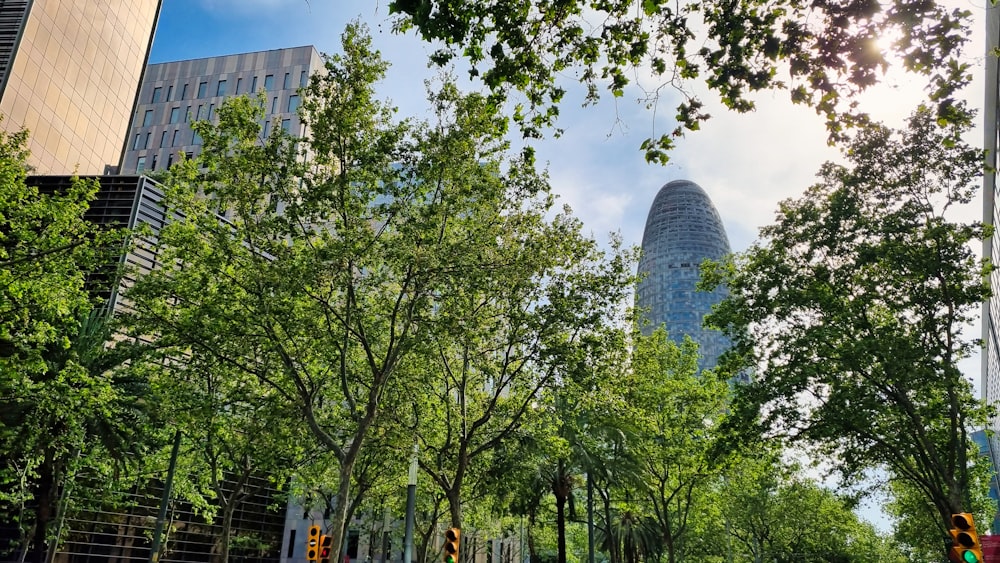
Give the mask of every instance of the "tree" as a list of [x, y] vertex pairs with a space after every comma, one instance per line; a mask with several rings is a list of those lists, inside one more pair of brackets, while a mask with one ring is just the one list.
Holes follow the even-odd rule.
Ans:
[[[310, 133], [293, 140], [278, 130], [262, 140], [260, 122], [264, 115], [260, 100], [233, 97], [219, 110], [217, 123], [197, 123], [204, 147], [198, 158], [175, 165], [166, 179], [169, 205], [182, 216], [159, 232], [163, 267], [142, 278], [127, 294], [137, 310], [132, 329], [137, 335], [153, 333], [177, 361], [198, 357], [225, 368], [226, 378], [257, 382], [301, 417], [318, 447], [332, 455], [338, 470], [329, 527], [335, 553], [342, 544], [356, 471], [372, 432], [393, 432], [384, 408], [397, 409], [403, 397], [425, 401], [411, 366], [441, 342], [442, 379], [462, 376], [461, 352], [476, 354], [491, 371], [503, 361], [491, 344], [510, 345], [507, 369], [486, 373], [498, 388], [514, 389], [517, 394], [492, 401], [512, 427], [530, 403], [506, 378], [539, 386], [549, 377], [557, 349], [591, 321], [626, 287], [599, 283], [622, 276], [622, 264], [605, 273], [595, 242], [582, 239], [579, 222], [565, 214], [550, 223], [544, 217], [550, 201], [544, 176], [520, 160], [506, 158], [505, 123], [482, 95], [463, 96], [446, 80], [434, 101], [441, 119], [432, 125], [395, 120], [394, 109], [374, 98], [374, 86], [387, 70], [364, 30], [352, 24], [343, 35], [343, 54], [332, 57], [306, 88], [300, 114]], [[469, 328], [480, 341], [471, 346], [457, 338], [465, 315], [478, 322]], [[507, 322], [514, 328], [491, 343], [484, 329]], [[482, 321], [466, 305], [482, 306], [502, 316]], [[399, 451], [412, 449], [411, 434]], [[453, 378], [474, 393], [473, 383]]]
[[97, 183], [77, 180], [63, 193], [43, 194], [26, 184], [27, 132], [0, 133], [0, 460], [0, 506], [31, 533], [32, 555], [39, 562], [44, 555], [60, 491], [83, 464], [100, 465], [110, 458], [119, 460], [135, 443], [144, 416], [137, 404], [144, 391], [140, 383], [122, 374], [118, 368], [128, 357], [130, 346], [107, 348], [110, 332], [106, 313], [87, 285], [88, 275], [117, 261], [124, 233], [115, 229], [103, 230], [83, 218], [98, 189]]
[[[159, 415], [171, 428], [182, 432], [184, 446], [183, 478], [191, 482], [177, 488], [186, 492], [191, 501], [202, 507], [207, 519], [218, 518], [219, 524], [211, 551], [212, 562], [229, 562], [233, 517], [244, 502], [270, 483], [282, 488], [308, 457], [311, 440], [296, 409], [258, 380], [199, 349], [194, 349], [181, 359], [149, 354], [146, 366], [135, 366], [149, 375], [159, 400]], [[156, 344], [168, 353], [174, 350], [170, 335], [164, 335]]]
[[759, 451], [741, 457], [727, 470], [725, 479], [719, 482], [718, 502], [725, 519], [725, 527], [719, 521], [715, 527], [719, 538], [731, 538], [726, 541], [733, 560], [757, 563], [776, 561], [841, 561], [880, 562], [912, 560], [904, 558], [894, 546], [879, 536], [871, 525], [861, 521], [853, 511], [854, 503], [805, 476], [802, 468], [781, 462], [779, 452]]
[[812, 448], [821, 458], [831, 460], [848, 483], [861, 477], [875, 467], [915, 488], [936, 510], [942, 536], [950, 515], [970, 506], [972, 464], [976, 449], [968, 433], [986, 421], [987, 409], [972, 395], [971, 385], [956, 365], [977, 345], [962, 333], [988, 294], [986, 267], [979, 263], [969, 244], [985, 235], [983, 225], [949, 220], [956, 207], [971, 200], [981, 168], [981, 154], [962, 142], [963, 125], [940, 126], [933, 111], [922, 107], [912, 115], [904, 131], [874, 125], [859, 132], [844, 151], [849, 165], [823, 164], [817, 182], [801, 198], [781, 202], [776, 223], [761, 229], [762, 240], [728, 263], [706, 269], [706, 284], [727, 283], [731, 294], [708, 320], [734, 338], [730, 367], [758, 370], [755, 380], [737, 388], [730, 428], [747, 440], [786, 439]]
[[419, 148], [420, 161], [406, 167], [439, 186], [441, 204], [460, 211], [448, 220], [447, 235], [438, 244], [447, 245], [448, 264], [426, 344], [420, 346], [429, 397], [414, 403], [413, 430], [419, 442], [422, 468], [442, 488], [449, 500], [451, 525], [462, 527], [462, 491], [469, 476], [486, 477], [484, 461], [478, 470], [473, 464], [486, 458], [531, 422], [546, 390], [556, 385], [587, 337], [607, 325], [625, 298], [631, 276], [631, 259], [614, 240], [610, 251], [603, 251], [595, 240], [582, 234], [582, 224], [566, 209], [553, 215], [553, 199], [545, 177], [524, 160], [502, 161], [507, 145], [490, 101], [479, 95], [459, 96], [455, 88], [446, 86], [434, 99], [441, 120]]
[[723, 417], [729, 396], [728, 383], [713, 370], [698, 371], [697, 362], [697, 345], [687, 337], [680, 345], [668, 339], [664, 329], [658, 329], [649, 337], [637, 336], [627, 400], [630, 407], [630, 422], [635, 425], [637, 438], [631, 446], [633, 457], [640, 461], [642, 483], [636, 491], [647, 505], [664, 545], [664, 553], [669, 563], [679, 560], [684, 552], [684, 541], [690, 536], [689, 519], [710, 484], [719, 476], [722, 464], [713, 447], [713, 434]]
[[[673, 88], [680, 94], [674, 130], [642, 143], [648, 159], [664, 162], [676, 138], [708, 118], [692, 84], [697, 80], [718, 93], [724, 105], [742, 113], [754, 109], [752, 93], [766, 89], [788, 89], [793, 102], [809, 104], [825, 117], [830, 136], [840, 139], [846, 126], [866, 120], [851, 97], [876, 83], [892, 59], [900, 59], [905, 70], [928, 76], [940, 116], [950, 119], [961, 116], [954, 111], [954, 93], [969, 81], [968, 66], [960, 60], [960, 48], [967, 39], [969, 11], [947, 9], [943, 2], [899, 0], [884, 3], [868, 0], [822, 0], [817, 2], [741, 0], [732, 2], [701, 0], [667, 2], [660, 0], [463, 0], [393, 0], [389, 11], [398, 15], [396, 30], [415, 29], [424, 40], [444, 43], [432, 60], [442, 64], [457, 56], [467, 58], [472, 72], [500, 98], [513, 88], [526, 94], [527, 107], [518, 106], [515, 116], [528, 136], [536, 136], [555, 120], [567, 90], [558, 78], [573, 70], [588, 90], [587, 101], [596, 100], [604, 86], [616, 97], [623, 96], [633, 70], [651, 73], [659, 83], [647, 88], [644, 102], [654, 108], [663, 90]], [[879, 40], [886, 37], [898, 38], [884, 52]]]

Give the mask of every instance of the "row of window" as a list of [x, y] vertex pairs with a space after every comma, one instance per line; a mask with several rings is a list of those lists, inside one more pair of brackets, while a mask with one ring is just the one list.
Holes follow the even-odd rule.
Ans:
[[[182, 117], [185, 123], [189, 121], [191, 117], [192, 106], [188, 105], [182, 116], [180, 105], [171, 108], [169, 114], [169, 124], [177, 124], [181, 122]], [[198, 104], [196, 113], [194, 119], [198, 120], [211, 119], [214, 111], [214, 104]], [[289, 113], [293, 113], [299, 108], [299, 96], [295, 94], [289, 96], [286, 106], [285, 112]], [[142, 126], [147, 127], [153, 125], [154, 109], [145, 110]], [[278, 96], [272, 98], [270, 106], [270, 113], [278, 113]]]
[[[164, 87], [154, 87], [150, 103], [159, 103], [163, 101], [173, 101], [174, 85], [168, 85], [166, 91], [166, 98], [163, 100]], [[228, 95], [228, 79], [219, 79], [216, 84], [214, 95], [219, 97]], [[207, 97], [209, 81], [203, 81], [198, 83], [196, 99]], [[274, 75], [269, 74], [264, 77], [263, 87], [267, 92], [274, 92]], [[285, 72], [283, 82], [283, 89], [292, 89], [292, 80], [291, 73]], [[187, 100], [190, 84], [186, 83], [182, 87], [180, 96], [177, 100]], [[307, 71], [302, 70], [299, 79], [299, 87], [307, 86], [308, 76]], [[239, 95], [242, 89], [243, 77], [236, 79], [233, 95]], [[258, 77], [253, 75], [249, 92], [256, 93], [258, 85]]]
[[[140, 156], [137, 161], [136, 173], [141, 173], [147, 170], [152, 171], [156, 170], [157, 164], [157, 154], [152, 154], [149, 167], [147, 169], [147, 156]], [[166, 168], [169, 168], [174, 163], [174, 153], [168, 154]], [[186, 153], [187, 158], [193, 158], [194, 154], [193, 152]]]
[[[160, 138], [159, 148], [184, 146], [180, 139], [181, 129], [171, 131], [163, 131]], [[144, 135], [137, 134], [133, 143], [133, 150], [142, 150], [150, 148], [151, 132]], [[137, 160], [136, 174], [146, 170], [147, 156], [139, 156]], [[263, 137], [269, 137], [271, 130], [271, 120], [265, 120], [263, 127]], [[286, 132], [291, 134], [291, 119], [282, 119], [281, 128]], [[204, 140], [195, 132], [192, 139], [191, 145], [200, 146]], [[157, 156], [153, 154], [149, 170], [156, 170]], [[173, 155], [169, 154], [167, 168], [173, 163]], [[190, 158], [195, 153], [187, 153]]]

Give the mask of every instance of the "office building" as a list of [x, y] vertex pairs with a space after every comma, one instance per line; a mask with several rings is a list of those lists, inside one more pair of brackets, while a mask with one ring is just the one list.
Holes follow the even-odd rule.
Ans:
[[272, 127], [282, 127], [297, 137], [304, 134], [296, 112], [300, 101], [299, 88], [306, 85], [310, 75], [324, 67], [322, 58], [313, 46], [300, 47], [163, 63], [148, 66], [140, 89], [123, 161], [122, 174], [140, 173], [167, 168], [184, 153], [190, 157], [200, 152], [201, 141], [191, 128], [192, 121], [203, 119], [211, 120], [226, 97], [264, 92], [266, 117], [263, 132], [266, 137]]
[[[998, 107], [1000, 103], [1000, 75], [998, 71], [998, 56], [992, 52], [1000, 45], [1000, 7], [987, 3], [985, 8], [987, 27], [986, 36], [984, 122], [984, 146], [986, 150], [986, 166], [984, 172], [983, 195], [983, 223], [991, 225], [999, 225], [1000, 212], [997, 208], [996, 168], [1000, 162], [997, 158], [998, 152]], [[990, 275], [991, 299], [983, 305], [982, 336], [983, 344], [980, 388], [982, 397], [987, 403], [996, 404], [1000, 401], [1000, 336], [997, 329], [1000, 324], [1000, 270], [994, 270]], [[989, 422], [989, 453], [994, 468], [1000, 467], [1000, 414], [995, 414]], [[984, 240], [983, 257], [995, 264], [1000, 257], [1000, 239], [995, 233]]]
[[[53, 560], [65, 563], [85, 563], [101, 561], [148, 561], [167, 468], [147, 465], [131, 482], [123, 480], [115, 485], [88, 480], [85, 475], [74, 482], [75, 489], [62, 506], [66, 513], [60, 547]], [[179, 215], [164, 208], [163, 186], [148, 177], [137, 175], [107, 175], [82, 178], [95, 181], [101, 186], [83, 218], [95, 224], [133, 229], [144, 227], [142, 234], [118, 261], [126, 269], [120, 279], [116, 275], [115, 263], [91, 273], [88, 279], [88, 288], [117, 312], [128, 311], [129, 301], [125, 292], [135, 279], [160, 267], [160, 253], [157, 240], [160, 230]], [[253, 476], [243, 485], [226, 480], [224, 487], [246, 486], [251, 492], [237, 506], [231, 523], [232, 541], [230, 560], [251, 563], [277, 562], [284, 535], [284, 510], [278, 505], [279, 492], [273, 483], [263, 476]], [[221, 513], [208, 520], [201, 509], [175, 496], [171, 504], [169, 537], [158, 560], [165, 563], [210, 561], [223, 523]], [[20, 552], [23, 533], [16, 519], [0, 513], [0, 562], [7, 554]], [[25, 182], [45, 194], [66, 192], [75, 180], [70, 176], [29, 176]]]
[[705, 315], [727, 295], [723, 287], [710, 292], [699, 292], [696, 287], [700, 277], [700, 264], [706, 260], [719, 260], [730, 252], [729, 242], [718, 213], [705, 191], [695, 183], [685, 180], [674, 180], [663, 186], [654, 199], [647, 218], [641, 246], [642, 254], [637, 268], [641, 277], [637, 289], [637, 305], [644, 317], [642, 332], [647, 335], [663, 324], [670, 338], [680, 343], [686, 335], [698, 343], [701, 356], [699, 367], [704, 370], [714, 367], [723, 351], [730, 345], [728, 339], [720, 332], [703, 328], [702, 322]]
[[103, 174], [115, 170], [119, 164], [133, 106], [151, 45], [161, 0], [105, 0], [99, 1], [23, 0], [19, 1], [0, 1], [0, 112], [4, 117], [0, 127], [7, 131], [29, 130], [30, 165], [40, 174]]

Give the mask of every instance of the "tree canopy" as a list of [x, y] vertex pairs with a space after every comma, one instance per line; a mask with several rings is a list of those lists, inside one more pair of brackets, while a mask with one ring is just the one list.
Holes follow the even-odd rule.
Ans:
[[735, 340], [729, 366], [757, 370], [753, 381], [737, 389], [730, 428], [751, 439], [786, 439], [813, 448], [848, 479], [857, 479], [873, 468], [885, 469], [892, 479], [904, 480], [935, 506], [942, 534], [949, 515], [970, 506], [971, 471], [978, 456], [969, 433], [986, 422], [987, 408], [973, 396], [971, 384], [957, 365], [974, 350], [975, 340], [963, 334], [989, 292], [982, 265], [970, 245], [985, 235], [982, 223], [953, 221], [952, 214], [973, 197], [981, 165], [980, 153], [962, 142], [963, 126], [940, 127], [933, 111], [923, 107], [913, 114], [905, 131], [873, 125], [862, 130], [845, 148], [846, 165], [827, 163], [821, 168], [820, 181], [798, 198], [781, 202], [776, 222], [762, 229], [762, 240], [726, 264], [707, 268], [707, 283], [726, 282], [731, 294], [709, 318]]
[[[539, 136], [543, 127], [554, 124], [567, 91], [562, 78], [571, 73], [588, 88], [587, 101], [597, 100], [603, 88], [620, 98], [628, 84], [637, 81], [644, 90], [644, 102], [655, 107], [664, 91], [676, 91], [676, 127], [642, 144], [648, 160], [665, 162], [676, 139], [708, 117], [694, 86], [698, 81], [717, 93], [726, 107], [742, 113], [754, 109], [753, 92], [770, 89], [787, 89], [793, 102], [808, 104], [824, 117], [831, 138], [840, 139], [846, 127], [867, 120], [853, 97], [876, 83], [893, 60], [900, 60], [905, 70], [926, 76], [939, 114], [949, 120], [962, 117], [953, 111], [954, 93], [969, 81], [967, 65], [960, 58], [961, 47], [968, 37], [969, 11], [949, 8], [939, 0], [914, 1], [834, 0], [803, 2], [796, 0], [686, 0], [675, 2], [657, 0], [393, 0], [389, 10], [398, 15], [397, 30], [415, 29], [423, 39], [443, 45], [432, 58], [442, 64], [460, 55], [471, 63], [472, 73], [501, 98], [513, 89], [523, 92], [528, 103], [517, 108], [515, 118], [528, 136]], [[652, 86], [641, 77], [652, 76]]]

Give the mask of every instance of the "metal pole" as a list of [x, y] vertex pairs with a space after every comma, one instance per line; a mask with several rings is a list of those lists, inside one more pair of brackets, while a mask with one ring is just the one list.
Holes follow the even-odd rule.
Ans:
[[407, 497], [405, 518], [403, 563], [412, 563], [413, 545], [413, 538], [415, 518], [415, 508], [416, 490], [418, 466], [418, 446], [415, 442], [409, 470], [409, 476], [407, 490]]
[[595, 529], [594, 522], [593, 499], [593, 483], [591, 473], [587, 472], [587, 509], [588, 531], [588, 563], [595, 563]]
[[159, 558], [159, 552], [163, 527], [165, 522], [175, 468], [178, 455], [181, 438], [181, 433], [178, 429], [175, 434], [172, 452], [160, 507], [152, 537], [152, 544], [150, 550], [149, 563], [157, 563]]

